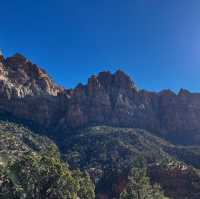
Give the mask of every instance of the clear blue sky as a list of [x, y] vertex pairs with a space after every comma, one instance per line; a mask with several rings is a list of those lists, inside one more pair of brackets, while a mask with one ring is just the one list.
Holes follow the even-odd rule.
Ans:
[[102, 70], [109, 70], [113, 71], [119, 68], [128, 73], [134, 80], [139, 88], [158, 91], [164, 88], [169, 88], [176, 91], [182, 87], [195, 91], [200, 91], [200, 0], [158, 0], [7, 0], [0, 2], [0, 46], [4, 51], [5, 56], [9, 56], [16, 52], [20, 52], [49, 72], [56, 82], [67, 87], [73, 87], [79, 82], [86, 82], [87, 78], [92, 74], [96, 74]]

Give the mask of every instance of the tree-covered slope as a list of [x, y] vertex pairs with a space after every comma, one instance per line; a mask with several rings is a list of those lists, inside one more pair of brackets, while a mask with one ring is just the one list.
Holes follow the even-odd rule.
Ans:
[[[64, 138], [56, 141], [61, 150], [61, 158], [57, 146], [48, 138], [34, 133], [21, 125], [11, 122], [0, 121], [0, 198], [17, 199], [25, 198], [40, 199], [50, 198], [54, 199], [61, 198], [72, 199], [78, 197], [82, 199], [90, 199], [94, 198], [94, 182], [96, 191], [96, 198], [101, 199], [128, 198], [136, 193], [134, 186], [138, 188], [138, 193], [145, 190], [150, 199], [161, 199], [167, 197], [177, 199], [198, 199], [200, 191], [200, 178], [199, 171], [191, 165], [198, 165], [199, 153], [199, 147], [176, 146], [144, 130], [128, 128], [120, 128], [105, 126], [90, 127], [57, 136]], [[61, 159], [65, 159], [65, 164]], [[90, 181], [91, 176], [93, 183]]]
[[94, 198], [94, 187], [88, 175], [77, 170], [75, 171], [70, 170], [61, 160], [58, 150], [55, 144], [46, 137], [42, 137], [32, 133], [30, 130], [16, 124], [8, 122], [0, 122], [0, 198], [5, 199], [77, 199], [77, 197], [84, 199], [90, 199]]
[[[71, 138], [67, 138], [62, 145], [65, 146], [64, 152], [64, 157], [72, 167], [84, 169], [88, 171], [96, 184], [96, 190], [98, 198], [119, 198], [120, 194], [126, 187], [128, 180], [128, 175], [133, 167], [137, 167], [138, 161], [143, 163], [138, 168], [146, 168], [152, 184], [156, 183], [160, 184], [167, 196], [176, 199], [198, 199], [200, 191], [200, 176], [198, 170], [188, 165], [183, 155], [184, 151], [188, 152], [187, 147], [176, 146], [144, 130], [138, 129], [109, 127], [107, 126], [98, 126], [82, 129], [76, 132]], [[179, 153], [175, 154], [173, 153], [178, 147]], [[184, 189], [184, 194], [180, 193], [181, 189]], [[175, 194], [176, 190], [180, 191]], [[189, 183], [185, 182], [189, 179]]]

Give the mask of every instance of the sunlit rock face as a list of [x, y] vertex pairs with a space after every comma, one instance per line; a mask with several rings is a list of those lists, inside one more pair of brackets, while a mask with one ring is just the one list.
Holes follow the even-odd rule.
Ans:
[[30, 120], [45, 126], [49, 126], [52, 118], [54, 114], [60, 115], [56, 112], [59, 110], [59, 102], [56, 98], [62, 90], [62, 89], [57, 86], [46, 73], [43, 69], [39, 68], [37, 65], [33, 64], [27, 59], [22, 55], [18, 53], [8, 58], [4, 58], [2, 54], [0, 57], [0, 111], [1, 113], [5, 112], [13, 115], [20, 119]]
[[2, 96], [6, 95], [9, 99], [13, 97], [18, 97], [22, 98], [26, 96], [40, 95], [44, 95], [47, 94], [56, 96], [59, 92], [59, 88], [57, 86], [56, 87], [52, 81], [44, 71], [34, 64], [33, 64], [23, 56], [17, 53], [13, 56], [6, 59], [5, 60], [3, 56], [1, 56], [0, 61], [0, 89]]
[[13, 56], [8, 58], [0, 57], [0, 111], [9, 113], [20, 119], [27, 119], [35, 122], [52, 130], [59, 130], [59, 132], [66, 132], [66, 129], [76, 129], [84, 126], [97, 125], [110, 125], [115, 126], [140, 128], [149, 130], [166, 137], [175, 142], [182, 142], [183, 144], [200, 143], [200, 94], [196, 93], [190, 93], [189, 91], [182, 89], [176, 94], [169, 90], [165, 90], [158, 93], [137, 89], [134, 82], [123, 71], [119, 70], [113, 74], [107, 71], [102, 72], [89, 78], [86, 85], [79, 84], [75, 89], [62, 89], [55, 84], [44, 71], [29, 61], [23, 56], [18, 53]]

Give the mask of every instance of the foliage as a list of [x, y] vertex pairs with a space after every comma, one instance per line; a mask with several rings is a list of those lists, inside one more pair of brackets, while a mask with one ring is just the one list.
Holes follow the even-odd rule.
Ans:
[[128, 181], [126, 189], [121, 193], [120, 198], [121, 199], [167, 199], [162, 192], [159, 185], [156, 185], [152, 186], [148, 177], [145, 169], [137, 168], [132, 168], [128, 177]]
[[59, 152], [55, 144], [47, 138], [36, 135], [29, 130], [21, 126], [19, 126], [13, 123], [5, 122], [0, 122], [0, 198], [3, 199], [77, 199], [78, 197], [81, 199], [95, 199], [94, 186], [88, 175], [79, 171], [69, 169], [65, 163], [61, 161]]
[[[44, 136], [39, 136], [28, 129], [10, 122], [0, 122], [0, 198], [5, 199], [78, 199], [91, 199], [95, 198], [94, 188], [96, 191], [96, 197], [106, 197], [110, 199], [132, 199], [136, 198], [145, 199], [166, 199], [158, 184], [152, 186], [144, 168], [148, 168], [148, 174], [151, 178], [151, 182], [157, 183], [161, 184], [166, 193], [173, 198], [184, 199], [188, 198], [195, 199], [199, 199], [199, 185], [200, 177], [196, 171], [191, 174], [191, 169], [186, 165], [176, 159], [185, 160], [185, 157], [192, 153], [189, 157], [196, 157], [196, 164], [199, 165], [199, 152], [196, 148], [180, 147], [175, 146], [143, 130], [137, 129], [122, 128], [103, 126], [92, 127], [81, 129], [69, 133], [58, 135], [63, 138], [58, 142], [64, 158], [74, 170], [69, 169], [60, 159], [60, 154], [57, 147], [51, 140]], [[186, 190], [176, 196], [174, 191], [178, 188]], [[186, 161], [190, 162], [194, 162], [193, 158]], [[88, 171], [84, 173], [77, 169]], [[90, 177], [90, 175], [95, 185], [95, 189]], [[185, 183], [188, 178], [190, 183]], [[127, 175], [129, 176], [127, 181]]]
[[91, 182], [89, 174], [87, 173], [79, 172], [81, 171], [77, 170], [75, 171], [74, 171], [72, 175], [74, 179], [78, 182], [79, 186], [78, 195], [81, 199], [90, 199], [95, 198], [94, 188], [95, 190], [95, 188], [93, 183]]
[[90, 199], [94, 198], [94, 188], [88, 176], [83, 174], [79, 171], [75, 171], [71, 172], [58, 158], [37, 155], [35, 154], [28, 154], [20, 160], [10, 164], [7, 169], [6, 172], [1, 174], [1, 178], [6, 178], [0, 188], [1, 198], [10, 199], [14, 198], [19, 199], [46, 199], [44, 198], [52, 199], [56, 198], [63, 199], [76, 199], [78, 195], [81, 198], [86, 199]]

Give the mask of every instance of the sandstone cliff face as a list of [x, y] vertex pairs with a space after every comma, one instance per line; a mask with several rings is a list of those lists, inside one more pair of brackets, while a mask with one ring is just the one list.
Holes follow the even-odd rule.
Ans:
[[180, 139], [182, 143], [200, 143], [200, 94], [196, 93], [190, 93], [189, 91], [182, 89], [177, 95], [168, 89], [158, 93], [141, 90], [137, 90], [134, 83], [130, 79], [128, 76], [121, 71], [117, 71], [114, 75], [107, 72], [101, 72], [98, 76], [94, 76], [89, 79], [88, 84], [84, 86], [80, 85], [73, 91], [68, 101], [69, 108], [65, 120], [70, 127], [75, 128], [85, 125], [107, 124], [107, 125], [143, 128], [160, 134], [177, 143]]
[[[77, 118], [77, 116], [85, 121], [85, 124], [106, 124], [120, 126], [130, 126], [145, 127], [151, 128], [156, 125], [158, 126], [158, 122], [156, 116], [156, 105], [158, 100], [156, 94], [143, 91], [138, 91], [133, 83], [128, 76], [121, 71], [117, 71], [115, 74], [111, 74], [108, 72], [103, 72], [96, 76], [92, 76], [88, 81], [87, 85], [75, 88], [74, 92], [69, 101], [69, 106], [70, 108], [68, 113], [67, 120], [71, 120], [70, 125], [73, 127], [77, 127], [81, 125], [79, 123], [78, 125], [74, 122]], [[76, 110], [76, 109], [72, 107], [79, 107], [79, 110], [74, 118], [72, 112], [76, 112]]]
[[28, 119], [46, 127], [53, 129], [59, 129], [60, 132], [65, 132], [66, 129], [71, 128], [75, 129], [83, 126], [104, 124], [115, 126], [141, 128], [155, 132], [176, 142], [181, 138], [182, 143], [200, 143], [200, 94], [187, 91], [182, 89], [177, 95], [168, 89], [158, 93], [141, 90], [137, 89], [134, 83], [124, 72], [120, 70], [113, 74], [109, 72], [102, 72], [97, 75], [89, 78], [87, 85], [79, 84], [75, 89], [69, 90], [63, 90], [57, 87], [44, 71], [33, 64], [20, 54], [17, 54], [9, 58], [0, 57], [0, 112], [6, 111], [21, 119]]
[[12, 97], [17, 97], [21, 98], [26, 96], [41, 95], [47, 94], [51, 95], [55, 95], [59, 92], [59, 88], [55, 86], [51, 79], [48, 76], [43, 70], [39, 68], [34, 64], [33, 64], [23, 56], [17, 53], [13, 56], [6, 59], [5, 60], [3, 56], [1, 56], [0, 63], [0, 87], [1, 95], [3, 96], [7, 96], [8, 100]]

